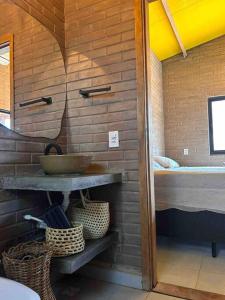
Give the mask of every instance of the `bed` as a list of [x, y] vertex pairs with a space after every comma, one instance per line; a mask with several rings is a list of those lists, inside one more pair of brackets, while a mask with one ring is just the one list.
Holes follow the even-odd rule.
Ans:
[[212, 247], [212, 256], [217, 257], [217, 242], [225, 242], [225, 167], [174, 167], [176, 168], [155, 169], [155, 186], [156, 212], [157, 234], [172, 237], [181, 238], [187, 240], [197, 240], [211, 243]]

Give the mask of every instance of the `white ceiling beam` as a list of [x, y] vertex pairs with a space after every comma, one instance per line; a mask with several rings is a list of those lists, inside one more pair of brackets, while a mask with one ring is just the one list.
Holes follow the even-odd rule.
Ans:
[[179, 45], [183, 54], [184, 58], [187, 57], [187, 53], [182, 41], [179, 34], [173, 17], [167, 2], [167, 0], [161, 0], [164, 10], [167, 16], [171, 27], [173, 31]]

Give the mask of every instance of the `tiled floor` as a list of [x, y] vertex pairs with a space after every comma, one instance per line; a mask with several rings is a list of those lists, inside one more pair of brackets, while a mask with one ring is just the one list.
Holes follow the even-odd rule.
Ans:
[[206, 291], [225, 295], [225, 250], [220, 250], [219, 254], [217, 258], [212, 258], [210, 244], [209, 247], [195, 244], [187, 244], [175, 241], [171, 239], [159, 239], [158, 246], [158, 279], [160, 282], [174, 284]]
[[86, 278], [72, 277], [72, 276], [67, 278], [59, 284], [57, 284], [57, 288], [55, 288], [55, 292], [57, 300], [177, 300], [178, 298], [171, 297], [158, 294], [154, 293], [149, 293], [135, 289], [103, 282], [104, 281], [100, 281], [92, 280]]
[[[213, 259], [211, 256], [211, 250], [209, 246], [208, 247], [194, 244], [187, 244], [168, 239], [160, 239], [158, 246], [158, 278], [160, 282], [173, 284], [221, 294], [225, 295], [225, 250], [220, 250], [218, 257]], [[62, 281], [56, 286], [55, 291], [58, 300], [174, 300], [179, 298], [170, 297], [154, 293], [149, 293], [142, 291], [100, 281], [92, 280], [82, 277], [77, 277], [69, 276]]]

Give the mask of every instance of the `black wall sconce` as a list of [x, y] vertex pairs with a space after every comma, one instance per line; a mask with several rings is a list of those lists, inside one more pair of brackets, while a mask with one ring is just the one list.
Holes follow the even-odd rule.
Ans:
[[42, 98], [29, 101], [23, 102], [25, 103], [20, 103], [19, 106], [22, 107], [28, 106], [39, 103], [43, 102], [48, 105], [52, 104], [53, 102], [52, 98], [50, 97], [42, 97]]
[[85, 90], [81, 89], [79, 92], [79, 94], [83, 96], [84, 98], [88, 98], [91, 96], [89, 95], [93, 93], [106, 92], [111, 90], [111, 86], [109, 86], [104, 88], [100, 88]]

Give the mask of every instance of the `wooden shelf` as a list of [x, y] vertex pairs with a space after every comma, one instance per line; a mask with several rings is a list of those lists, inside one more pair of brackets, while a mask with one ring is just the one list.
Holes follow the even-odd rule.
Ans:
[[109, 233], [104, 237], [100, 239], [86, 241], [86, 246], [84, 251], [80, 253], [66, 257], [54, 258], [52, 264], [53, 268], [57, 270], [57, 272], [64, 274], [72, 274], [80, 268], [89, 262], [96, 256], [107, 249], [110, 248], [117, 239], [118, 234], [116, 232], [113, 232]]

